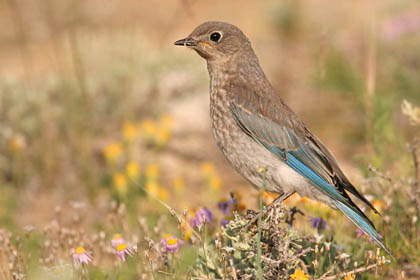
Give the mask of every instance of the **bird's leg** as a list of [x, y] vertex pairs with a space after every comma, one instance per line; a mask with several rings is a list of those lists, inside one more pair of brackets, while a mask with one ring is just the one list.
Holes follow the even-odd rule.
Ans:
[[295, 193], [295, 191], [291, 191], [293, 192], [284, 193], [273, 201], [273, 202], [265, 207], [262, 211], [262, 213], [258, 213], [242, 230], [244, 230], [248, 229], [249, 226], [253, 224], [257, 221], [259, 215], [264, 215], [273, 208], [274, 205], [276, 205], [280, 204], [285, 200]]

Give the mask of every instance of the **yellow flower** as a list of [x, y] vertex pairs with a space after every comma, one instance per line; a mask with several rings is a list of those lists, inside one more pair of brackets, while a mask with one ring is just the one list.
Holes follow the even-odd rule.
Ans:
[[151, 120], [152, 119], [147, 119], [142, 122], [141, 125], [142, 130], [146, 137], [150, 137], [154, 135], [156, 133], [157, 129], [157, 127], [155, 121]]
[[371, 202], [374, 207], [375, 208], [380, 212], [382, 211], [385, 206], [385, 202], [376, 199]]
[[120, 252], [125, 250], [127, 247], [128, 246], [124, 243], [121, 243], [117, 245], [116, 250]]
[[177, 193], [183, 193], [185, 189], [185, 180], [183, 176], [177, 176], [174, 180], [174, 188]]
[[206, 176], [210, 176], [214, 174], [215, 174], [215, 168], [213, 164], [213, 163], [207, 161], [202, 163], [200, 168], [202, 173]]
[[80, 255], [85, 253], [87, 251], [83, 248], [85, 247], [79, 246], [81, 247], [77, 247], [75, 251], [76, 254]]
[[343, 279], [346, 280], [355, 280], [355, 274], [351, 273], [347, 273], [345, 278]]
[[159, 188], [158, 191], [158, 198], [163, 201], [167, 201], [169, 196], [169, 195], [168, 191], [162, 188]]
[[149, 164], [146, 168], [145, 173], [148, 180], [156, 180], [158, 177], [160, 172], [159, 167], [157, 164], [153, 163], [151, 164]]
[[212, 188], [214, 190], [220, 190], [221, 186], [221, 180], [219, 176], [215, 175], [214, 175], [209, 178], [209, 184], [210, 188]]
[[115, 173], [113, 177], [113, 182], [115, 187], [119, 194], [126, 194], [127, 190], [127, 180], [124, 174], [120, 173]]
[[[274, 200], [278, 198], [279, 195], [277, 195], [273, 193], [268, 192], [264, 192], [263, 197], [263, 201], [265, 205], [267, 205], [271, 204]], [[259, 195], [260, 197], [260, 194]]]
[[112, 240], [117, 240], [122, 239], [122, 238], [121, 234], [117, 233], [113, 235]]
[[117, 158], [121, 156], [122, 154], [122, 147], [120, 143], [116, 142], [110, 144], [104, 148], [103, 153], [105, 157], [108, 162], [115, 162]]
[[188, 241], [191, 240], [192, 236], [193, 236], [193, 232], [191, 228], [191, 227], [188, 226], [186, 221], [182, 219], [180, 227], [181, 231], [182, 232], [184, 236], [184, 240]]
[[146, 183], [146, 189], [150, 195], [157, 197], [159, 194], [159, 186], [157, 182], [155, 181], [150, 181]]
[[11, 152], [16, 153], [26, 146], [26, 142], [22, 135], [13, 134], [9, 139], [8, 143], [8, 147]]
[[291, 276], [290, 274], [290, 278], [294, 280], [309, 280], [309, 274], [308, 276], [305, 272], [298, 268], [298, 270], [297, 268]]
[[160, 128], [156, 133], [156, 140], [159, 144], [163, 145], [167, 143], [169, 143], [168, 142], [170, 138], [170, 131], [168, 129], [164, 128]]
[[126, 166], [126, 173], [129, 178], [134, 179], [138, 178], [140, 170], [140, 168], [138, 164], [134, 161], [130, 161]]
[[294, 194], [285, 200], [285, 203], [289, 205], [292, 205], [298, 203], [300, 200], [300, 196], [296, 193]]
[[123, 125], [122, 131], [123, 137], [126, 141], [130, 142], [134, 140], [137, 136], [138, 129], [136, 125], [134, 123], [130, 122], [125, 122]]
[[160, 125], [163, 127], [168, 129], [172, 127], [173, 120], [172, 116], [168, 114], [165, 114], [160, 117]]

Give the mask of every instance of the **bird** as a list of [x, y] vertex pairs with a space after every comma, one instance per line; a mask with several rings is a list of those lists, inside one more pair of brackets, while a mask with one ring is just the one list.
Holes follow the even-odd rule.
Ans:
[[[340, 210], [358, 227], [375, 241], [392, 257], [391, 252], [385, 245], [371, 220], [366, 215], [352, 200], [348, 193], [352, 194], [377, 214], [380, 214], [375, 208], [355, 187], [345, 175], [332, 153], [281, 98], [264, 74], [250, 41], [238, 27], [226, 22], [208, 21], [197, 26], [189, 36], [173, 43], [178, 46], [184, 46], [193, 50], [206, 60], [210, 79], [210, 114], [213, 136], [218, 147], [232, 167], [256, 188], [261, 188], [265, 183], [265, 190], [280, 195], [274, 203], [280, 203], [295, 193], [321, 202], [336, 210]], [[261, 172], [262, 166], [266, 172]]]

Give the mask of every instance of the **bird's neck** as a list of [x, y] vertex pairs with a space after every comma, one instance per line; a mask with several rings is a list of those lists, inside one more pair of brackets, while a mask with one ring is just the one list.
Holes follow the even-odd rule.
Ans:
[[231, 93], [231, 88], [239, 87], [243, 90], [248, 87], [252, 87], [250, 91], [259, 94], [273, 91], [272, 87], [260, 66], [257, 58], [253, 52], [247, 54], [235, 56], [225, 60], [220, 60], [214, 61], [208, 60], [207, 63], [210, 79], [210, 93], [219, 95]]

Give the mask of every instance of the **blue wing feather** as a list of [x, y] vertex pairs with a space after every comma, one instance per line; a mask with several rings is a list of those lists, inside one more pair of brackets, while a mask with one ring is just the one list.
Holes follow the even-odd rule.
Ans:
[[379, 235], [376, 231], [373, 224], [363, 212], [353, 203], [348, 195], [342, 188], [338, 189], [331, 177], [327, 158], [318, 147], [309, 142], [302, 142], [298, 137], [299, 133], [293, 131], [286, 126], [281, 126], [271, 121], [248, 113], [241, 110], [237, 107], [233, 105], [233, 111], [235, 118], [242, 129], [257, 142], [276, 155], [295, 171], [307, 179], [321, 191], [332, 199], [333, 203], [355, 224], [364, 232], [377, 242], [391, 257], [393, 257], [391, 253], [380, 239]]

